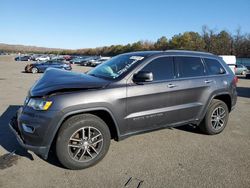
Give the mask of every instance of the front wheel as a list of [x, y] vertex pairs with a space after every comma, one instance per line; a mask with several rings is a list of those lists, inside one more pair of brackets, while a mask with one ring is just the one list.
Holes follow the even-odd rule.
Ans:
[[82, 169], [87, 168], [94, 165], [104, 158], [109, 148], [111, 136], [108, 127], [104, 121], [98, 117], [91, 114], [83, 114], [74, 116], [66, 121], [64, 123], [60, 129], [57, 139], [56, 146], [56, 153], [59, 160], [65, 168], [74, 169]]
[[222, 101], [221, 100], [213, 99], [203, 120], [199, 126], [202, 132], [203, 132], [206, 134], [212, 135], [217, 134], [223, 131], [226, 126], [228, 121], [229, 113], [227, 105]]

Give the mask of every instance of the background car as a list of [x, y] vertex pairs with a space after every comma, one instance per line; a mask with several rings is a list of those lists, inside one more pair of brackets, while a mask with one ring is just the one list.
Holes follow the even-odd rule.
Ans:
[[247, 67], [241, 64], [237, 64], [239, 65], [236, 65], [236, 69], [235, 74], [238, 75], [246, 75], [249, 71]]
[[219, 57], [225, 62], [234, 73], [235, 75], [236, 73], [236, 56], [232, 55], [220, 55]]
[[60, 61], [64, 61], [65, 60], [63, 56], [54, 56], [50, 58], [52, 59], [50, 60]]
[[16, 58], [15, 56], [15, 61], [29, 61], [30, 60], [30, 56], [17, 56]]
[[73, 57], [69, 55], [65, 55], [63, 56], [66, 61], [70, 61]]
[[94, 67], [99, 65], [105, 62], [111, 58], [109, 57], [103, 57], [97, 60], [94, 60], [90, 62], [89, 61], [89, 66], [90, 66]]
[[2, 51], [0, 51], [0, 55], [7, 55], [7, 53]]
[[80, 64], [85, 61], [86, 58], [89, 58], [89, 56], [77, 56], [79, 57], [72, 58], [70, 61], [71, 64]]
[[46, 69], [50, 67], [53, 68], [55, 68], [67, 70], [72, 70], [71, 64], [69, 63], [67, 63], [59, 61], [45, 61], [43, 62], [38, 62], [31, 64], [27, 65], [25, 68], [25, 72], [29, 73], [33, 73], [33, 74], [41, 72], [45, 72]]
[[90, 66], [90, 65], [92, 61], [95, 61], [101, 58], [98, 56], [91, 56], [89, 57], [84, 59], [80, 64], [82, 66]]
[[35, 59], [37, 61], [46, 61], [50, 60], [50, 57], [46, 55], [42, 55], [44, 56], [40, 56]]
[[42, 56], [38, 54], [34, 54], [30, 56], [30, 60], [33, 61], [35, 61], [37, 57]]

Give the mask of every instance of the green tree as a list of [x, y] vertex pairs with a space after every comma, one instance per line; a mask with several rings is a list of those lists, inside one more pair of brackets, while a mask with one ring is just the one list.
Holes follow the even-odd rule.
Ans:
[[201, 37], [199, 33], [195, 32], [184, 32], [186, 33], [175, 35], [173, 36], [170, 42], [170, 45], [172, 49], [177, 49], [194, 50], [204, 50], [205, 46], [205, 43], [202, 37]]
[[215, 40], [213, 44], [213, 47], [212, 52], [219, 55], [225, 55], [232, 54], [233, 51], [232, 44], [233, 43], [231, 35], [227, 32], [223, 30], [224, 31], [222, 31], [215, 36]]
[[167, 50], [169, 46], [168, 45], [168, 41], [166, 37], [164, 36], [162, 36], [162, 37], [158, 39], [156, 43], [154, 45], [155, 50]]

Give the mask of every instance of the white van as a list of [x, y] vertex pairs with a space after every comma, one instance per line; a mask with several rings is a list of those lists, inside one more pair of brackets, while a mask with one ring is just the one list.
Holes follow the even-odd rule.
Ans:
[[220, 56], [231, 69], [235, 74], [236, 68], [236, 56], [232, 55], [219, 55], [219, 58]]

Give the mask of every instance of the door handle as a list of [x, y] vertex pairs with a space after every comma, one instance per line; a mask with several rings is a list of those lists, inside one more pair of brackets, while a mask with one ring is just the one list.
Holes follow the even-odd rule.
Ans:
[[212, 80], [205, 80], [204, 82], [207, 84], [212, 83], [214, 81]]
[[173, 88], [177, 86], [173, 84], [172, 84], [168, 84], [167, 87], [169, 88]]

